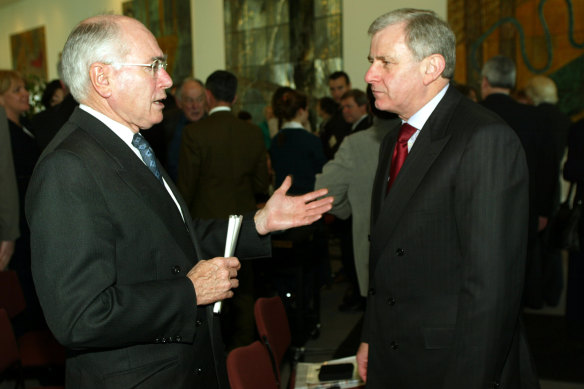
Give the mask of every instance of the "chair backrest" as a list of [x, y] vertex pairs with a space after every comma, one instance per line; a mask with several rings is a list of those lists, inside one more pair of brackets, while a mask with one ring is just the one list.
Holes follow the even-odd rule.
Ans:
[[12, 270], [7, 270], [3, 271], [0, 271], [0, 308], [4, 308], [8, 314], [9, 318], [13, 318], [25, 309], [26, 303], [22, 289], [16, 272]]
[[280, 380], [280, 366], [285, 355], [291, 344], [291, 334], [287, 315], [283, 304], [279, 296], [268, 298], [260, 298], [255, 302], [254, 313], [257, 328], [260, 338], [265, 345], [271, 355], [274, 371], [279, 382]]
[[278, 384], [272, 372], [272, 367], [269, 355], [264, 345], [260, 341], [256, 341], [251, 344], [233, 349], [227, 356], [227, 371], [231, 389], [278, 389]]
[[9, 317], [5, 309], [1, 308], [0, 309], [0, 374], [20, 361], [20, 356], [17, 343], [11, 324]]

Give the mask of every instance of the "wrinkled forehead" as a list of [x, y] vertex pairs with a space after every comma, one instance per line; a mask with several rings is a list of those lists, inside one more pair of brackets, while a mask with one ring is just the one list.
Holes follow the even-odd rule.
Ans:
[[120, 25], [123, 39], [125, 44], [128, 49], [128, 56], [137, 57], [144, 61], [162, 57], [163, 53], [154, 35], [141, 23], [134, 19], [128, 18], [121, 20]]

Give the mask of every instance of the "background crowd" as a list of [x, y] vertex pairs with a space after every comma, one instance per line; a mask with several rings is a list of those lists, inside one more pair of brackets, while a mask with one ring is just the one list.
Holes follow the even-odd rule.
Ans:
[[[369, 286], [369, 238], [371, 199], [380, 146], [385, 135], [402, 122], [397, 115], [376, 109], [374, 93], [352, 88], [349, 75], [340, 70], [328, 75], [330, 96], [311, 96], [288, 86], [277, 86], [262, 118], [253, 118], [244, 112], [234, 112], [238, 83], [237, 74], [218, 69], [204, 81], [193, 78], [177, 80], [164, 101], [163, 121], [142, 132], [184, 199], [192, 216], [204, 219], [226, 217], [231, 214], [242, 214], [261, 209], [271, 194], [290, 175], [294, 178], [288, 194], [301, 195], [326, 187], [335, 198], [332, 209], [323, 220], [309, 226], [297, 227], [274, 235], [274, 239], [289, 242], [292, 246], [310, 247], [316, 288], [343, 279], [350, 283], [338, 310], [365, 310]], [[584, 119], [572, 122], [557, 105], [558, 92], [552, 79], [544, 76], [534, 76], [522, 91], [515, 89], [516, 67], [509, 57], [495, 56], [484, 63], [480, 89], [451, 83], [469, 99], [495, 113], [514, 130], [525, 153], [529, 178], [529, 214], [525, 227], [527, 234], [526, 273], [521, 305], [535, 309], [557, 305], [563, 290], [567, 290], [566, 316], [576, 334], [584, 333], [584, 260], [582, 251], [569, 253], [568, 284], [564, 285], [562, 251], [548, 243], [548, 227], [562, 199], [562, 179], [577, 183], [576, 198], [582, 198], [584, 191]], [[42, 100], [46, 110], [35, 115], [30, 114], [29, 96], [22, 75], [12, 70], [0, 70], [0, 189], [0, 270], [14, 269], [17, 273], [26, 298], [27, 310], [13, 323], [17, 333], [47, 327], [32, 280], [30, 234], [24, 211], [25, 195], [37, 160], [78, 105], [62, 77], [47, 84]], [[236, 295], [224, 308], [223, 337], [229, 350], [254, 341], [253, 301], [266, 290], [268, 280], [258, 266], [248, 266], [239, 271], [240, 286]], [[343, 266], [340, 272], [332, 275], [328, 261], [329, 245], [332, 241], [339, 245]], [[311, 99], [315, 102], [318, 119], [311, 123], [309, 111]], [[286, 289], [281, 285], [273, 285], [282, 295]]]

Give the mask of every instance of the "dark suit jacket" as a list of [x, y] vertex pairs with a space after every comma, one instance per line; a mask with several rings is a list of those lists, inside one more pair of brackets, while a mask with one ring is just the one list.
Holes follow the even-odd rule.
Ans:
[[37, 144], [41, 151], [47, 146], [58, 131], [67, 121], [78, 104], [71, 94], [67, 94], [62, 102], [55, 106], [47, 109], [35, 115], [32, 119], [32, 123]]
[[326, 123], [323, 130], [320, 135], [324, 153], [327, 160], [331, 160], [340, 146], [344, 137], [351, 133], [351, 124], [345, 121], [342, 115], [342, 111], [339, 109]]
[[4, 107], [0, 107], [0, 189], [0, 221], [0, 240], [5, 241], [12, 241], [18, 238], [19, 234], [19, 206], [18, 189], [15, 172], [11, 143], [11, 139], [8, 120], [5, 113]]
[[[186, 206], [163, 168], [161, 173], [177, 198], [184, 215], [184, 222], [172, 198], [145, 165], [122, 140], [97, 119], [78, 108], [43, 154], [35, 170], [27, 196], [26, 211], [32, 234], [33, 274], [48, 324], [58, 340], [70, 350], [66, 366], [66, 386], [70, 388], [204, 388], [227, 387], [223, 349], [211, 306], [197, 306], [193, 285], [186, 275], [199, 259], [223, 255], [226, 222], [191, 220]], [[251, 217], [243, 225], [236, 254], [241, 256], [268, 255], [270, 251], [269, 239], [258, 237]]]
[[315, 179], [316, 175], [321, 172], [326, 160], [321, 148], [321, 144], [318, 137], [302, 128], [282, 128], [272, 139], [269, 151], [272, 165], [275, 175], [275, 188], [279, 187], [288, 175], [292, 175], [293, 179], [292, 185], [289, 190], [289, 194], [304, 194], [314, 190]]
[[390, 163], [399, 128], [392, 128], [382, 142], [372, 199], [370, 265], [370, 286], [362, 337], [369, 345], [368, 388], [491, 388], [499, 381], [502, 388], [520, 388], [520, 371], [524, 345], [519, 325], [520, 303], [525, 261], [528, 188], [527, 166], [521, 144], [512, 130], [493, 114], [462, 96], [455, 88], [450, 87], [423, 127], [387, 197], [385, 193]]
[[353, 133], [361, 131], [370, 128], [373, 124], [373, 119], [371, 115], [367, 115], [364, 119], [359, 122], [355, 128], [356, 129], [351, 130], [351, 133]]
[[517, 102], [511, 96], [503, 94], [492, 94], [482, 101], [482, 105], [499, 115], [517, 134], [525, 150], [530, 176], [530, 188], [531, 218], [537, 225], [537, 215], [550, 217], [554, 206], [554, 194], [558, 184], [559, 171], [558, 171], [555, 142], [546, 135], [545, 119], [537, 108]]
[[179, 159], [178, 187], [186, 201], [193, 217], [209, 218], [226, 216], [250, 211], [256, 209], [255, 194], [267, 194], [268, 185], [267, 154], [261, 130], [258, 126], [244, 122], [228, 111], [219, 111], [197, 122], [184, 126]]

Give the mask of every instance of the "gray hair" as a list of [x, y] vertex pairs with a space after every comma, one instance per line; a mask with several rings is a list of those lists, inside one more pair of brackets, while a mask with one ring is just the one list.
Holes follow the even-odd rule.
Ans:
[[545, 103], [555, 104], [559, 101], [558, 97], [557, 88], [555, 82], [550, 78], [546, 76], [538, 75], [530, 79], [525, 89], [525, 92], [535, 105], [540, 105], [538, 104]]
[[110, 64], [124, 59], [129, 51], [122, 37], [122, 31], [118, 23], [123, 16], [119, 15], [100, 15], [83, 21], [74, 28], [66, 41], [61, 58], [64, 83], [69, 86], [70, 92], [77, 101], [83, 102], [88, 98], [90, 89], [89, 69], [92, 64], [98, 62]]
[[451, 80], [454, 74], [456, 58], [456, 39], [454, 33], [448, 23], [438, 17], [435, 12], [428, 10], [422, 10], [407, 8], [392, 11], [378, 17], [369, 27], [368, 33], [372, 36], [389, 26], [399, 24], [405, 21], [405, 41], [415, 60], [420, 61], [433, 54], [439, 54], [445, 59], [445, 67], [441, 76]]
[[182, 101], [182, 92], [186, 83], [190, 82], [194, 82], [200, 85], [203, 89], [204, 91], [205, 87], [205, 84], [199, 79], [192, 77], [186, 77], [186, 78], [182, 80], [176, 90], [175, 97], [180, 101]]
[[485, 78], [492, 87], [496, 87], [508, 89], [513, 89], [516, 81], [516, 67], [514, 61], [506, 56], [498, 55], [487, 60], [484, 65], [481, 72], [481, 76]]

